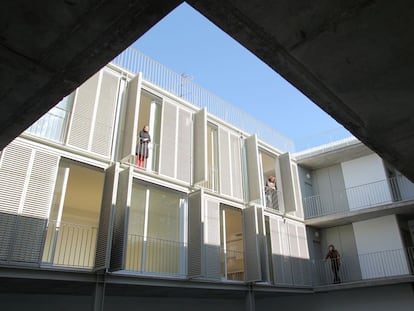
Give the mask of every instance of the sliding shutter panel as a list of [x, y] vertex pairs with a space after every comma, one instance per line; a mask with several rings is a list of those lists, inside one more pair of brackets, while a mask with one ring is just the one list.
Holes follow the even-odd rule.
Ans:
[[219, 169], [220, 179], [220, 183], [221, 193], [226, 195], [231, 196], [231, 187], [232, 189], [231, 180], [230, 150], [229, 141], [229, 132], [219, 127], [219, 163], [220, 171]]
[[118, 188], [116, 202], [116, 207], [114, 223], [113, 239], [111, 257], [111, 271], [124, 270], [125, 268], [126, 260], [128, 229], [128, 225], [129, 209], [131, 204], [132, 184], [132, 176], [133, 168], [130, 167], [119, 173]]
[[203, 225], [201, 217], [202, 201], [203, 193], [201, 189], [197, 191], [189, 194], [188, 201], [188, 273], [189, 277], [197, 277], [202, 275], [202, 249], [203, 233], [202, 235]]
[[242, 163], [241, 159], [242, 155], [241, 150], [241, 144], [240, 139], [238, 135], [230, 134], [231, 156], [231, 162], [229, 163], [231, 166], [232, 193], [232, 196], [238, 199], [243, 200], [243, 186], [242, 167]]
[[291, 158], [289, 153], [286, 153], [278, 157], [279, 161], [282, 183], [282, 187], [284, 203], [285, 212], [292, 212], [296, 211], [296, 197], [294, 185], [294, 172], [292, 171]]
[[260, 186], [261, 184], [259, 172], [260, 172], [259, 165], [258, 150], [257, 135], [253, 135], [245, 139], [246, 157], [247, 171], [248, 177], [247, 179], [249, 184], [248, 187], [249, 202], [260, 202], [261, 198], [261, 190]]
[[211, 199], [206, 199], [205, 209], [205, 219], [204, 223], [205, 227], [204, 241], [205, 253], [205, 276], [208, 278], [219, 279], [221, 275], [220, 258], [221, 254], [220, 241], [220, 211], [219, 202]]
[[194, 170], [193, 183], [196, 184], [204, 182], [208, 180], [208, 175], [207, 152], [207, 112], [205, 107], [194, 114], [194, 141], [193, 145], [194, 159]]
[[160, 173], [167, 176], [174, 178], [175, 176], [176, 151], [177, 145], [176, 137], [177, 117], [177, 108], [175, 105], [168, 102], [163, 102], [162, 119], [162, 130], [161, 135], [160, 158]]
[[185, 110], [180, 108], [178, 118], [178, 156], [176, 166], [177, 164], [177, 179], [181, 180], [185, 182], [190, 183], [191, 176], [192, 155], [191, 157], [192, 143], [192, 133], [193, 127], [192, 120], [192, 116], [191, 112]]
[[85, 150], [89, 149], [90, 136], [92, 127], [92, 120], [95, 108], [95, 104], [97, 95], [98, 84], [100, 79], [100, 72], [98, 72], [77, 89], [73, 108], [72, 117], [68, 138], [68, 144], [75, 147]]
[[124, 121], [121, 127], [121, 133], [120, 138], [122, 142], [122, 146], [121, 159], [131, 155], [135, 155], [135, 148], [137, 140], [138, 126], [138, 121], [139, 107], [142, 77], [140, 72], [140, 75], [135, 76], [132, 80], [128, 82], [126, 100], [126, 105], [124, 111]]
[[93, 131], [91, 139], [91, 151], [106, 157], [110, 157], [113, 137], [118, 93], [119, 83], [119, 77], [105, 68], [102, 72], [102, 79], [96, 111], [94, 126], [92, 130]]
[[259, 248], [259, 225], [257, 215], [256, 206], [251, 206], [243, 209], [243, 221], [244, 229], [243, 234], [245, 246], [245, 270], [246, 272], [245, 279], [247, 282], [262, 281], [261, 266]]
[[32, 155], [32, 151], [30, 148], [19, 145], [15, 143], [12, 143], [3, 150], [1, 166], [0, 167], [0, 212], [15, 215], [18, 213], [28, 170], [29, 165]]
[[112, 234], [114, 219], [114, 215], [116, 204], [116, 200], [118, 184], [119, 163], [117, 163], [106, 169], [105, 174], [101, 207], [97, 240], [97, 247], [95, 261], [95, 270], [103, 270], [109, 268], [111, 248], [112, 244]]

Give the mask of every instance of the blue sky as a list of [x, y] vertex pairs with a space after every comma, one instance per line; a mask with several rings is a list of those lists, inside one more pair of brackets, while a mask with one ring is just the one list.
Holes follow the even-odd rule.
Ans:
[[196, 11], [186, 4], [182, 4], [136, 41], [132, 46], [145, 54], [178, 73], [190, 75], [193, 81], [228, 102], [238, 107], [293, 140], [299, 149], [327, 142], [333, 139], [342, 138], [346, 132], [336, 121], [314, 104], [305, 96], [250, 52]]

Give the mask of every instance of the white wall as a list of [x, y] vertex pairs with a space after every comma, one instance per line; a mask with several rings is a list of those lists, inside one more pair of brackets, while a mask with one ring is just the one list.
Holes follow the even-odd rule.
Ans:
[[392, 199], [388, 184], [382, 159], [376, 154], [370, 155], [341, 163], [348, 200], [349, 206], [351, 210], [373, 206], [379, 204], [383, 204], [392, 202]]
[[395, 215], [390, 215], [353, 223], [354, 232], [362, 276], [363, 279], [409, 274], [409, 270], [397, 221]]

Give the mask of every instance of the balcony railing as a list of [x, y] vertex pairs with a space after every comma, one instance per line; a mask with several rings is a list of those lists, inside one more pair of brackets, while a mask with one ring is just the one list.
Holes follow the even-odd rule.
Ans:
[[132, 48], [128, 48], [114, 59], [112, 63], [125, 69], [135, 74], [142, 72], [143, 78], [148, 81], [189, 102], [194, 105], [201, 108], [206, 107], [209, 112], [221, 119], [248, 133], [256, 133], [259, 138], [271, 145], [285, 151], [294, 152], [294, 145], [293, 141], [279, 133], [269, 126], [259, 121], [240, 109], [226, 102], [195, 83], [187, 75], [179, 74], [173, 71], [138, 51]]
[[383, 180], [354, 187], [348, 188], [343, 191], [320, 194], [303, 198], [303, 203], [306, 219], [324, 216], [342, 212], [357, 210], [390, 203], [394, 202], [414, 199], [414, 184], [403, 176], [399, 176]]
[[135, 167], [142, 170], [146, 170], [152, 172], [158, 172], [159, 162], [159, 144], [151, 143], [150, 143], [147, 150], [148, 154], [136, 155], [131, 155], [126, 157], [121, 160], [122, 163], [126, 163]]
[[143, 274], [157, 275], [159, 274], [164, 275], [185, 276], [186, 274], [187, 261], [186, 252], [187, 250], [186, 243], [182, 242], [150, 237], [145, 237], [141, 235], [137, 235], [129, 234], [126, 254], [126, 270]]
[[269, 193], [265, 193], [265, 204], [266, 208], [273, 209], [271, 210], [281, 211], [282, 207], [283, 209], [282, 198], [282, 194], [280, 190], [275, 190], [271, 191], [267, 192]]
[[203, 188], [211, 191], [215, 193], [218, 193], [219, 191], [219, 173], [218, 169], [214, 169], [212, 168], [208, 170], [208, 172], [207, 181], [200, 183], [199, 186]]
[[386, 278], [397, 278], [413, 274], [414, 264], [413, 260], [414, 254], [414, 247], [405, 249], [398, 249], [375, 252], [364, 254], [360, 254], [356, 256], [342, 256], [339, 261], [339, 269], [337, 269], [337, 278], [335, 278], [335, 265], [332, 264], [329, 259], [326, 261], [322, 260], [316, 261], [313, 265], [313, 279], [315, 285], [322, 285], [353, 282], [365, 280], [370, 280]]
[[42, 264], [54, 266], [79, 268], [92, 269], [94, 265], [95, 257], [97, 233], [97, 227], [70, 223], [51, 221], [48, 225], [43, 254]]

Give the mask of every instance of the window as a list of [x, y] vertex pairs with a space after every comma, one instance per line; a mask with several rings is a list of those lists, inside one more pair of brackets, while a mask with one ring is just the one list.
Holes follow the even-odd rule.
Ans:
[[151, 273], [183, 274], [185, 269], [184, 265], [185, 250], [183, 224], [186, 202], [181, 194], [177, 192], [135, 182], [132, 187], [132, 196], [129, 214], [127, 251], [126, 258], [126, 269], [128, 270]]
[[220, 231], [222, 253], [221, 258], [221, 269], [223, 277], [229, 280], [244, 280], [244, 252], [243, 227], [242, 210], [224, 205], [221, 206], [220, 223], [221, 233]]
[[31, 126], [26, 130], [26, 134], [27, 133], [54, 141], [59, 142], [64, 142], [69, 118], [73, 103], [73, 97], [74, 97], [73, 93], [66, 97], [61, 101], [54, 107]]
[[96, 243], [104, 181], [104, 172], [100, 170], [67, 160], [63, 160], [60, 164], [54, 193], [54, 197], [48, 223], [47, 234], [43, 254], [43, 263], [59, 266], [65, 266], [85, 268], [92, 268], [94, 264]]

